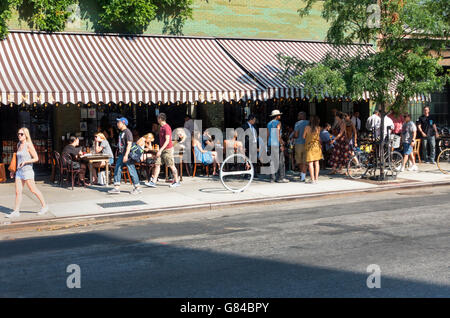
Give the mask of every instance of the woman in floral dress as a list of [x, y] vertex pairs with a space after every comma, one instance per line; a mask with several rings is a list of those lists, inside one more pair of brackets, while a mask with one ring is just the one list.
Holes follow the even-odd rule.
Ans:
[[346, 166], [351, 157], [352, 153], [352, 148], [346, 134], [345, 113], [336, 113], [340, 121], [339, 125], [337, 127], [336, 136], [331, 142], [334, 146], [330, 159], [329, 163], [332, 168], [331, 174], [335, 174], [339, 172], [342, 168]]

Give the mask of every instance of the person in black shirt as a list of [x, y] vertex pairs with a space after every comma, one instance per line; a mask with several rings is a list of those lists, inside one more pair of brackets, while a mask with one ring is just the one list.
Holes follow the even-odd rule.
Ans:
[[[419, 117], [416, 124], [418, 132], [418, 137], [421, 137], [422, 155], [422, 160], [434, 164], [435, 162], [436, 150], [436, 139], [438, 136], [437, 128], [435, 122], [434, 117], [430, 115], [430, 110], [428, 106], [423, 108], [423, 115]], [[427, 147], [429, 143], [430, 147], [430, 152], [428, 157]]]
[[139, 179], [134, 163], [129, 157], [130, 152], [133, 142], [133, 135], [131, 131], [127, 128], [128, 120], [124, 117], [116, 119], [117, 123], [117, 128], [119, 129], [118, 144], [117, 143], [118, 153], [114, 174], [114, 188], [108, 191], [108, 193], [113, 194], [120, 194], [120, 185], [122, 173], [122, 168], [125, 164], [127, 168], [132, 180], [134, 188], [130, 194], [139, 194], [143, 192], [140, 188], [140, 183]]
[[245, 134], [245, 154], [253, 164], [257, 162], [258, 144], [258, 132], [255, 126], [256, 122], [256, 116], [252, 114], [251, 113], [248, 117], [247, 121], [242, 127], [245, 132], [247, 133], [249, 129], [249, 134]]
[[76, 136], [71, 136], [69, 139], [69, 144], [65, 146], [62, 152], [62, 156], [64, 157], [64, 155], [69, 155], [70, 159], [67, 160], [67, 164], [72, 165], [73, 169], [80, 169], [80, 171], [79, 175], [80, 181], [84, 186], [89, 185], [91, 185], [89, 183], [85, 181], [85, 176], [87, 168], [86, 164], [78, 161], [78, 156], [82, 154], [81, 149], [82, 148], [77, 146], [79, 146], [79, 140]]

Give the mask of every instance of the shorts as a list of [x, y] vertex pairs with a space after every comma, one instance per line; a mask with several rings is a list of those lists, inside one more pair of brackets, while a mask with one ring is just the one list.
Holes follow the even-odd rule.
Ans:
[[161, 156], [157, 158], [155, 164], [158, 165], [164, 164], [165, 165], [168, 167], [174, 166], [174, 155], [173, 157], [174, 149], [172, 148], [168, 149], [164, 149], [161, 154]]
[[16, 179], [29, 180], [34, 180], [34, 172], [31, 168], [31, 170], [27, 170], [23, 171], [22, 169], [18, 169], [16, 172], [15, 177]]
[[403, 143], [403, 154], [405, 155], [409, 155], [413, 152], [413, 148], [410, 143]]
[[306, 153], [305, 144], [295, 144], [295, 160], [296, 164], [306, 164]]

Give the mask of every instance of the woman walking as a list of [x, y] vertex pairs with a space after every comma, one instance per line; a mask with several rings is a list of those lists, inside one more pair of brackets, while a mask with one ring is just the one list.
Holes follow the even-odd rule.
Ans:
[[323, 159], [321, 142], [320, 141], [320, 120], [318, 116], [313, 115], [310, 119], [310, 123], [307, 127], [306, 125], [303, 135], [304, 140], [305, 138], [306, 161], [308, 165], [311, 179], [311, 183], [317, 183], [320, 169], [319, 160]]
[[[41, 192], [37, 188], [34, 179], [33, 163], [38, 162], [38, 156], [31, 140], [30, 134], [28, 128], [20, 128], [17, 134], [19, 141], [17, 148], [17, 169], [15, 173], [15, 187], [16, 192], [15, 205], [14, 211], [5, 217], [11, 218], [20, 216], [20, 207], [22, 200], [24, 184], [26, 184], [31, 192], [38, 198], [41, 204], [41, 209], [38, 215], [43, 215], [48, 211], [48, 207]], [[11, 171], [11, 178], [14, 178], [14, 173]]]
[[337, 125], [336, 130], [337, 135], [331, 142], [332, 145], [334, 145], [330, 160], [330, 166], [332, 167], [332, 171], [328, 174], [335, 174], [345, 166], [351, 158], [352, 150], [350, 143], [351, 138], [348, 140], [346, 133], [347, 129], [346, 124], [344, 119], [346, 114], [338, 112], [337, 115], [339, 118], [339, 125]]

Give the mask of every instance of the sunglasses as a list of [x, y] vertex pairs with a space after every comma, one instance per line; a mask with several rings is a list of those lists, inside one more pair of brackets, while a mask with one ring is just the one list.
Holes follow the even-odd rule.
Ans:
[[24, 133], [19, 133], [16, 135], [20, 136], [24, 136]]

